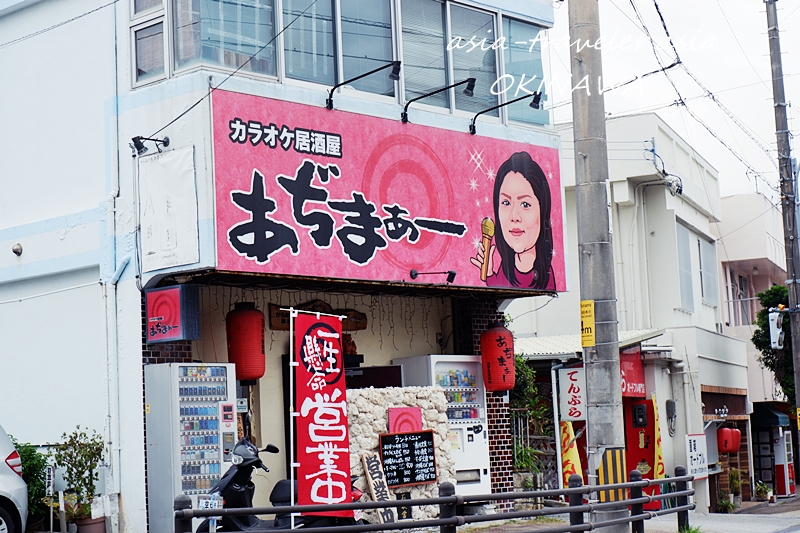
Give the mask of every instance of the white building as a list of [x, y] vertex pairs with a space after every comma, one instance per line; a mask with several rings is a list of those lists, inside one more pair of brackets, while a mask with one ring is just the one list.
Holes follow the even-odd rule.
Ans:
[[[721, 418], [714, 413], [724, 405], [730, 410], [726, 420], [746, 430], [751, 405], [747, 394], [747, 363], [745, 343], [722, 333], [724, 297], [720, 297], [718, 252], [712, 226], [722, 218], [717, 171], [654, 113], [607, 120], [610, 187], [609, 207], [612, 223], [616, 287], [621, 348], [639, 345], [644, 363], [647, 398], [655, 392], [663, 428], [661, 433], [666, 474], [672, 474], [676, 465], [687, 465], [686, 434], [706, 434], [711, 483], [696, 482], [698, 509], [706, 509], [716, 496], [715, 474], [720, 473], [715, 430]], [[576, 214], [572, 130], [567, 127], [560, 129], [564, 146], [563, 157], [570, 292], [549, 303], [542, 297], [514, 301], [505, 311], [511, 318], [520, 317], [511, 324], [517, 339], [517, 349], [534, 359], [573, 358], [580, 349], [580, 329]], [[550, 336], [572, 335], [571, 349], [544, 349]], [[667, 399], [676, 401], [674, 419], [667, 421]], [[743, 437], [742, 452], [747, 456], [747, 439]], [[638, 465], [627, 464], [628, 471]]]
[[[554, 202], [562, 202], [557, 170], [559, 141], [546, 111], [521, 102], [481, 115], [476, 136], [466, 133], [475, 113], [507, 100], [489, 93], [491, 82], [503, 75], [541, 77], [545, 70], [539, 47], [491, 46], [491, 42], [529, 42], [553, 24], [553, 6], [546, 0], [383, 1], [379, 2], [284, 0], [235, 1], [133, 0], [112, 3], [96, 0], [1, 0], [0, 5], [0, 63], [4, 77], [0, 111], [0, 397], [2, 426], [21, 440], [44, 446], [79, 425], [102, 432], [108, 445], [102, 492], [120, 495], [119, 529], [132, 533], [146, 532], [147, 516], [146, 471], [143, 364], [170, 362], [226, 362], [225, 315], [237, 300], [255, 300], [260, 307], [296, 305], [314, 299], [367, 314], [371, 328], [352, 333], [368, 365], [388, 365], [395, 358], [431, 353], [476, 353], [477, 336], [497, 314], [495, 300], [531, 294], [530, 290], [493, 288], [474, 281], [478, 274], [470, 262], [481, 225], [456, 244], [470, 253], [402, 253], [384, 272], [348, 275], [298, 260], [301, 272], [270, 274], [251, 261], [246, 268], [219, 268], [222, 254], [239, 261], [227, 241], [221, 213], [242, 214], [231, 203], [232, 194], [245, 192], [249, 183], [221, 191], [222, 179], [254, 170], [234, 168], [248, 142], [258, 144], [249, 130], [224, 169], [219, 166], [232, 142], [233, 115], [214, 124], [224, 98], [246, 100], [248, 128], [268, 124], [278, 108], [294, 110], [283, 115], [328, 124], [363, 121], [373, 124], [365, 143], [397, 131], [411, 132], [425, 149], [439, 136], [440, 142], [485, 156], [474, 169], [466, 151], [451, 172], [465, 168], [462, 186], [477, 171], [484, 188], [487, 174], [512, 151], [535, 150], [549, 158]], [[189, 282], [200, 286], [201, 340], [146, 347], [142, 289]], [[267, 331], [267, 372], [249, 395], [258, 440], [283, 444], [284, 429], [281, 355], [288, 350], [288, 331]], [[437, 163], [426, 173], [429, 192], [413, 199], [441, 200], [444, 216], [460, 205], [445, 165]], [[333, 111], [324, 108], [331, 86], [392, 61], [402, 60], [400, 80], [387, 80], [387, 70], [336, 91]], [[455, 88], [412, 105], [406, 131], [399, 118], [405, 101], [468, 78], [477, 80], [472, 100]], [[268, 463], [276, 475], [257, 479], [257, 503], [264, 504], [272, 482], [284, 476], [285, 452]], [[509, 489], [511, 481], [508, 453], [492, 471], [493, 490]], [[446, 47], [456, 37], [487, 39], [481, 53]], [[288, 173], [298, 167], [269, 169], [270, 156], [288, 151], [262, 144], [265, 170]], [[147, 225], [152, 206], [161, 210], [160, 230]], [[457, 268], [458, 293], [439, 274]], [[456, 151], [439, 148], [424, 151], [431, 161]], [[368, 156], [354, 143], [342, 148], [352, 158]], [[131, 149], [135, 137], [150, 150], [144, 158]], [[325, 155], [336, 155], [336, 135], [331, 135]], [[410, 278], [411, 269], [439, 277]]]

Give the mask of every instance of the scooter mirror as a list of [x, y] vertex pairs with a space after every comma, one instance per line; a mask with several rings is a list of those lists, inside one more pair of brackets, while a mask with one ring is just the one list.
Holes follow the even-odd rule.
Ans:
[[274, 445], [272, 444], [268, 444], [262, 451], [270, 453], [279, 453], [279, 449]]

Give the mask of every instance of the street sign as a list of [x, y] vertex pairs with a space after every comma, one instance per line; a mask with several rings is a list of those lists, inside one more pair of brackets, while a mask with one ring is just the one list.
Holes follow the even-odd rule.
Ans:
[[54, 467], [50, 465], [46, 466], [45, 478], [46, 491], [45, 496], [48, 497], [54, 497]]
[[595, 346], [596, 342], [595, 331], [595, 311], [594, 300], [582, 300], [580, 303], [581, 329], [581, 340], [583, 348]]

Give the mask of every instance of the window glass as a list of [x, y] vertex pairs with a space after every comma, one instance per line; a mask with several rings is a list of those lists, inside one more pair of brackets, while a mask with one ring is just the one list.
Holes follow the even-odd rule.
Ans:
[[[386, 64], [393, 59], [392, 48], [391, 5], [389, 0], [340, 0], [343, 66], [344, 70], [344, 80], [350, 79]], [[390, 96], [394, 96], [394, 82], [387, 77], [391, 70], [389, 68], [349, 84], [359, 90]]]
[[[450, 5], [451, 29], [450, 46], [452, 57], [454, 78], [451, 83], [456, 83], [469, 78], [476, 78], [473, 98], [462, 93], [466, 85], [457, 87], [455, 91], [456, 108], [476, 112], [498, 105], [498, 98], [490, 92], [491, 86], [497, 80], [496, 53], [492, 46], [495, 42], [494, 17], [489, 14], [462, 7]], [[498, 116], [498, 109], [486, 113], [486, 115]]]
[[165, 72], [164, 65], [164, 49], [163, 22], [135, 31], [136, 67], [136, 81], [142, 81], [163, 76]]
[[288, 27], [284, 34], [286, 70], [286, 75], [291, 78], [319, 83], [334, 86], [336, 82], [333, 29], [333, 2], [329, 0], [317, 0], [315, 4], [312, 0], [283, 0], [283, 15], [284, 25]]
[[704, 239], [698, 239], [700, 256], [701, 285], [703, 301], [708, 304], [717, 305], [717, 288], [716, 265], [715, 242], [710, 242]]
[[677, 247], [680, 285], [681, 307], [684, 311], [694, 312], [694, 307], [692, 280], [691, 257], [691, 248], [689, 230], [681, 224], [677, 224]]
[[534, 109], [529, 106], [531, 99], [526, 99], [507, 106], [509, 119], [517, 121], [544, 125], [550, 123], [549, 111], [544, 111], [544, 102], [547, 98], [546, 87], [541, 83], [544, 78], [541, 48], [541, 42], [536, 40], [539, 33], [546, 30], [535, 25], [507, 18], [503, 18], [504, 54], [504, 67], [506, 76], [503, 81], [504, 87], [498, 87], [495, 91], [502, 91], [507, 88], [505, 95], [506, 101], [528, 94], [519, 85], [524, 84], [524, 88], [531, 92], [541, 91], [542, 95], [540, 109]]
[[[403, 0], [401, 4], [403, 60], [402, 71], [405, 82], [406, 101], [447, 86], [444, 23], [444, 4], [430, 0]], [[450, 106], [447, 91], [425, 98], [422, 103], [444, 107]]]
[[271, 42], [275, 37], [273, 0], [175, 0], [175, 58], [177, 68], [189, 67], [201, 63], [221, 66], [269, 75], [276, 75], [275, 48]]
[[162, 0], [134, 0], [134, 13], [138, 14], [149, 10], [158, 7], [162, 7]]

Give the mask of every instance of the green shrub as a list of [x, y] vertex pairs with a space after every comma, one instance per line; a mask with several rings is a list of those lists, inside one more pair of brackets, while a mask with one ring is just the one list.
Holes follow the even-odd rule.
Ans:
[[45, 516], [47, 512], [47, 506], [41, 501], [45, 496], [45, 484], [47, 461], [46, 456], [38, 451], [36, 447], [29, 443], [21, 443], [16, 439], [10, 435], [11, 440], [20, 456], [22, 465], [22, 477], [28, 488], [28, 512], [30, 519], [36, 520]]
[[537, 473], [541, 471], [541, 464], [538, 456], [543, 452], [534, 449], [529, 446], [524, 444], [520, 439], [517, 439], [515, 462], [514, 467], [516, 471], [525, 472]]
[[733, 513], [735, 510], [735, 504], [732, 502], [730, 500], [727, 492], [720, 492], [717, 502], [716, 507], [716, 513]]

